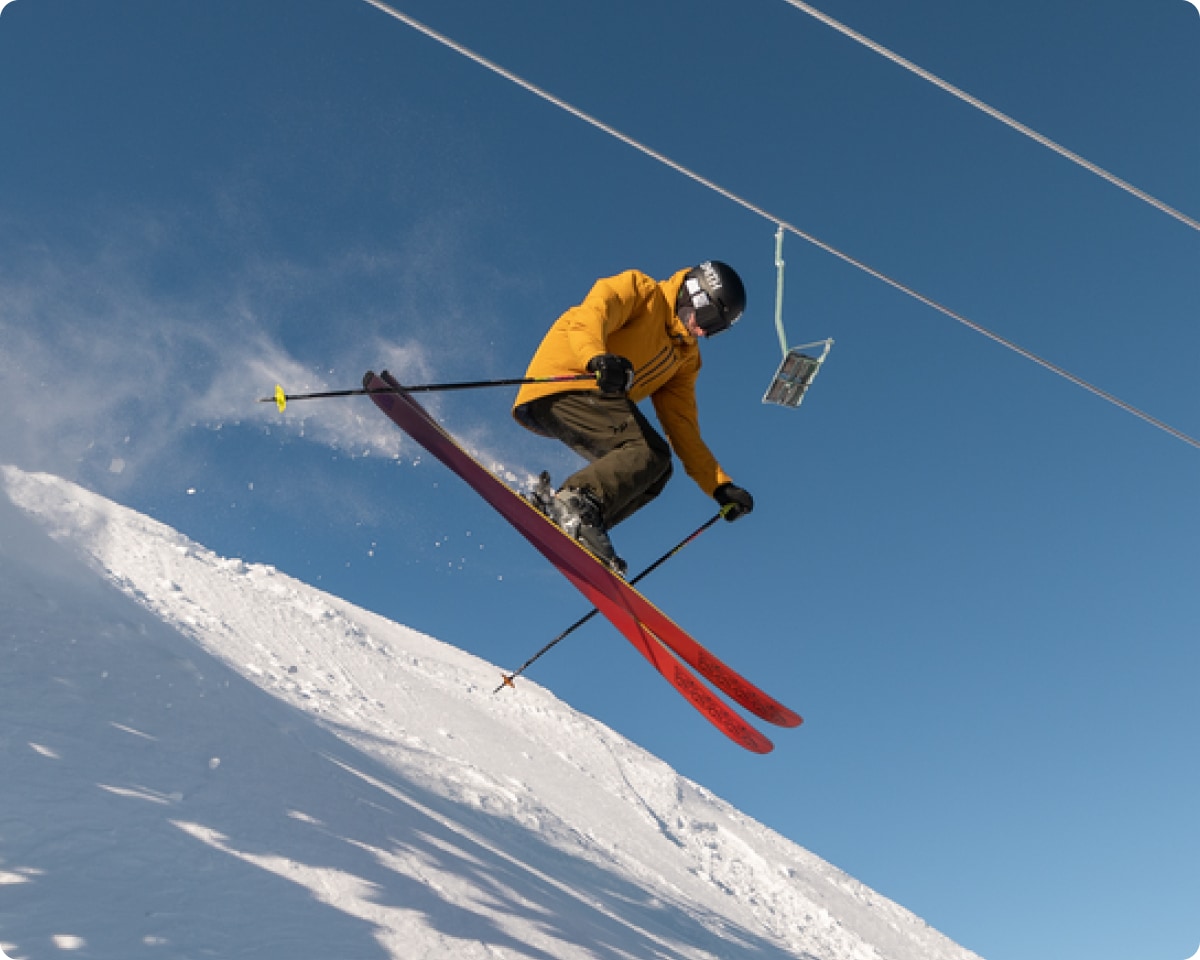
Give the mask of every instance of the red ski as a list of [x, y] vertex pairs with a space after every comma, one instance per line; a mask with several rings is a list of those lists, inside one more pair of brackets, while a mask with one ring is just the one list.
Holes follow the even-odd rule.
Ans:
[[801, 723], [800, 717], [741, 676], [687, 634], [640, 593], [614, 573], [470, 456], [391, 375], [367, 372], [362, 384], [378, 407], [405, 432], [470, 485], [580, 590], [678, 691], [725, 734], [748, 750], [764, 754], [773, 748], [772, 742], [750, 725], [705, 687], [686, 666], [685, 662], [743, 706], [770, 722], [792, 727]]

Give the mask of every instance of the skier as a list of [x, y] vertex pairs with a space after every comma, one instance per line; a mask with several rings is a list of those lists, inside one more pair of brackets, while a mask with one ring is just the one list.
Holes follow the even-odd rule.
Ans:
[[[672, 475], [672, 449], [679, 457], [688, 475], [720, 505], [725, 520], [734, 520], [752, 511], [753, 498], [727, 475], [700, 436], [694, 385], [701, 365], [698, 341], [726, 330], [741, 317], [745, 306], [745, 287], [734, 269], [719, 261], [707, 261], [660, 282], [635, 269], [597, 281], [582, 303], [566, 311], [550, 328], [526, 370], [530, 378], [592, 373], [596, 382], [526, 384], [517, 395], [512, 414], [521, 425], [538, 434], [558, 439], [590, 462], [553, 491], [545, 472], [529, 499], [556, 524], [614, 570], [624, 574], [625, 565], [615, 552], [607, 532], [660, 494]], [[657, 432], [636, 404], [649, 396], [670, 444]]]

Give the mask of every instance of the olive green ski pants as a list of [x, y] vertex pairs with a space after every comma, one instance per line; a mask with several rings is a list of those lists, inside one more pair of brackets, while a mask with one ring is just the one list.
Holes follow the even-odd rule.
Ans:
[[600, 504], [605, 528], [611, 528], [626, 519], [661, 493], [672, 475], [672, 455], [670, 446], [631, 400], [625, 397], [605, 397], [593, 392], [570, 391], [539, 398], [523, 406], [518, 418], [536, 432], [556, 438], [589, 461], [588, 465], [565, 480], [561, 487], [588, 490]]

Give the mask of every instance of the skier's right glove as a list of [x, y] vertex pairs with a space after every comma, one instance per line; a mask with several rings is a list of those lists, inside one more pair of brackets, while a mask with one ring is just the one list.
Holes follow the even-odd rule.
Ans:
[[625, 357], [613, 354], [600, 354], [591, 358], [587, 365], [587, 371], [594, 373], [602, 396], [609, 397], [624, 397], [634, 384], [634, 369], [632, 363]]
[[733, 521], [753, 511], [754, 501], [749, 492], [731, 483], [724, 483], [714, 490], [713, 496], [720, 506], [722, 517], [728, 521]]

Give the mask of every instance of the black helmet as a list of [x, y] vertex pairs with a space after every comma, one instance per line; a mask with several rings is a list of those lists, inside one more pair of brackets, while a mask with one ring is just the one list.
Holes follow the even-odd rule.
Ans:
[[704, 262], [688, 271], [679, 292], [676, 307], [676, 313], [685, 308], [694, 309], [696, 322], [707, 338], [727, 329], [741, 317], [746, 305], [745, 289], [741, 279], [733, 268], [722, 262], [713, 260]]

